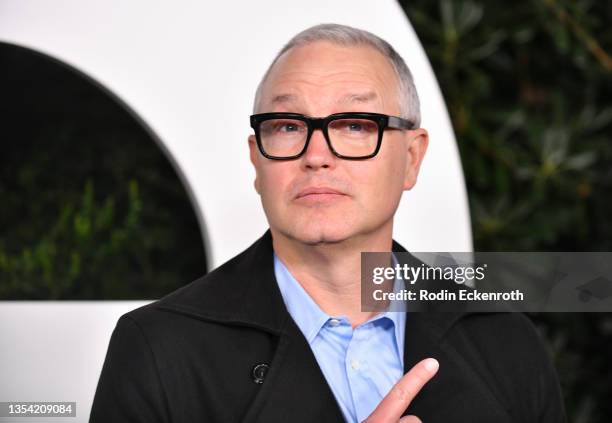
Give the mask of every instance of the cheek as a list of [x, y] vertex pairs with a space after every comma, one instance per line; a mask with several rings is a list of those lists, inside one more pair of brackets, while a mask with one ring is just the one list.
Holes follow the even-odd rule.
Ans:
[[359, 206], [359, 213], [365, 213], [364, 217], [373, 218], [376, 216], [386, 218], [394, 212], [402, 192], [402, 185], [401, 175], [398, 179], [397, 167], [388, 162], [381, 161], [380, 163], [362, 163], [363, 166], [356, 168], [351, 174], [351, 181], [353, 186], [355, 197]]
[[403, 190], [405, 159], [405, 154], [402, 154], [399, 148], [391, 148], [385, 149], [381, 148], [380, 154], [376, 156], [372, 162], [367, 163], [367, 166], [357, 170], [353, 173], [356, 178], [359, 178], [359, 182], [364, 192], [368, 192], [370, 203], [377, 207], [384, 206], [392, 206], [398, 202]]
[[407, 154], [403, 140], [396, 137], [389, 139], [385, 146], [384, 154], [380, 158], [387, 164], [383, 167], [382, 171], [387, 179], [388, 191], [395, 196], [400, 196], [403, 190], [406, 166]]
[[283, 168], [282, 163], [273, 163], [259, 170], [259, 181], [262, 199], [265, 203], [273, 205], [278, 205], [285, 202], [283, 196], [286, 194], [292, 173], [286, 169]]

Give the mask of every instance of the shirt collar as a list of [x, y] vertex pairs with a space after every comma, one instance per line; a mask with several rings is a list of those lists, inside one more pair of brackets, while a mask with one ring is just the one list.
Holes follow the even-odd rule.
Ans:
[[282, 297], [289, 313], [307, 340], [310, 345], [326, 321], [331, 317], [323, 312], [311, 297], [295, 279], [274, 252], [274, 269], [276, 278]]
[[[404, 355], [404, 346], [407, 312], [407, 306], [405, 301], [393, 301], [390, 305], [388, 309], [383, 315], [389, 318], [394, 323], [395, 338], [399, 356], [403, 367]], [[405, 289], [405, 280], [396, 277], [394, 284], [393, 292], [398, 293]], [[392, 254], [392, 258], [394, 265], [399, 264], [394, 254]]]
[[[287, 310], [305, 337], [309, 344], [314, 340], [323, 326], [331, 317], [322, 310], [291, 274], [274, 252], [274, 270], [276, 279]], [[395, 339], [400, 356], [403, 358], [406, 312], [406, 304], [402, 301], [396, 301], [391, 303], [389, 310], [372, 317], [369, 321], [386, 318], [393, 322], [394, 326]], [[404, 281], [396, 278], [394, 285], [394, 292], [400, 292], [404, 287]], [[392, 255], [393, 262], [397, 264], [396, 257]]]

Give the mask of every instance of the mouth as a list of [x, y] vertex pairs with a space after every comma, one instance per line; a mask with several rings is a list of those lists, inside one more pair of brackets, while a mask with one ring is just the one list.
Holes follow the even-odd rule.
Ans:
[[310, 187], [299, 191], [295, 198], [296, 200], [313, 201], [325, 201], [338, 199], [347, 195], [340, 191], [327, 187]]

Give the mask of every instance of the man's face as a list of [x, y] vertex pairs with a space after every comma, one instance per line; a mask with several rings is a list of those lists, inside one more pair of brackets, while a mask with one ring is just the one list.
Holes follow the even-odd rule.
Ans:
[[[305, 153], [298, 159], [283, 161], [270, 160], [260, 155], [253, 135], [249, 137], [250, 157], [256, 171], [255, 187], [259, 194], [273, 235], [279, 234], [306, 244], [332, 243], [353, 239], [383, 231], [391, 232], [393, 215], [398, 205], [402, 191], [412, 188], [415, 183], [421, 161], [427, 146], [427, 133], [421, 129], [411, 131], [385, 130], [379, 153], [375, 157], [364, 160], [343, 160], [332, 154], [321, 131], [315, 130]], [[373, 112], [400, 116], [397, 78], [391, 65], [383, 55], [368, 46], [342, 46], [322, 41], [289, 50], [275, 64], [262, 88], [258, 112], [292, 112], [314, 117], [322, 117], [341, 112]]]

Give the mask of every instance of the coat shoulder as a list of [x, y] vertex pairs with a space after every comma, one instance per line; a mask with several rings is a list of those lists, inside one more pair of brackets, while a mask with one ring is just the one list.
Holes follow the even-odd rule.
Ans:
[[249, 285], [250, 274], [256, 261], [255, 255], [265, 240], [265, 235], [248, 248], [210, 272], [194, 280], [157, 300], [126, 313], [123, 317], [132, 319], [138, 322], [151, 322], [168, 319], [168, 313], [180, 314], [214, 320], [225, 319], [240, 318], [241, 310], [239, 305]]

